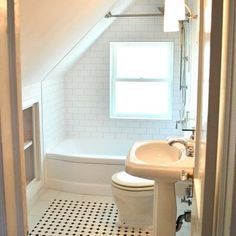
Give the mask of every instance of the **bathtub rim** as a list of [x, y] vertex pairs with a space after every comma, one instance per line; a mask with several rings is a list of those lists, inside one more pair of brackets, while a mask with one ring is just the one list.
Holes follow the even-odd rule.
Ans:
[[51, 159], [69, 162], [76, 163], [98, 164], [123, 165], [125, 164], [126, 156], [112, 155], [105, 155], [85, 154], [75, 154], [67, 153], [69, 154], [50, 153], [49, 152], [45, 154], [47, 159]]

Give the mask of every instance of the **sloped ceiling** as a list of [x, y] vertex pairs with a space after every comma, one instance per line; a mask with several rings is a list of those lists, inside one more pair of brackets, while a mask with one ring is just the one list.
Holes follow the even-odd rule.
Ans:
[[99, 20], [103, 18], [106, 13], [110, 10], [117, 1], [118, 0], [39, 0], [21, 0], [21, 53], [22, 75], [23, 86], [25, 86], [38, 82], [43, 79], [48, 72], [76, 45], [81, 38], [88, 33]]

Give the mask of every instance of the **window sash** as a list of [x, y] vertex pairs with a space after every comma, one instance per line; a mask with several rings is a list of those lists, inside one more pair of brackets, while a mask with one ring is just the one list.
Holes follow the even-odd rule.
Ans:
[[[122, 78], [116, 77], [117, 73], [116, 62], [116, 47], [124, 44], [128, 45], [128, 44], [132, 45], [134, 43], [124, 43], [120, 42], [122, 43], [110, 43], [110, 98], [110, 118], [129, 119], [144, 119], [167, 120], [172, 120], [172, 96], [173, 90], [172, 92], [173, 70], [173, 42], [159, 42], [162, 43], [168, 43], [171, 45], [170, 48], [171, 51], [170, 56], [170, 67], [170, 71], [167, 77], [163, 78], [141, 78], [143, 77], [137, 78], [138, 77], [130, 78], [132, 77], [126, 78]], [[145, 83], [154, 82], [164, 83], [167, 84], [168, 88], [168, 113], [163, 114], [159, 114], [153, 115], [154, 114], [126, 113], [120, 113], [122, 112], [117, 113], [115, 105], [116, 105], [116, 96], [117, 98], [116, 89], [116, 82], [141, 82]], [[140, 43], [136, 43], [137, 45], [140, 44], [144, 44], [144, 42]], [[154, 42], [152, 43], [156, 43], [158, 42]]]
[[[133, 46], [135, 45], [136, 47], [140, 46], [141, 48], [144, 44], [147, 48], [148, 46], [159, 47], [160, 45], [164, 45], [167, 46], [168, 43], [169, 47], [169, 51], [170, 61], [169, 63], [170, 65], [168, 70], [169, 72], [167, 76], [163, 78], [157, 77], [159, 78], [143, 78], [144, 79], [163, 79], [167, 80], [172, 79], [169, 77], [172, 77], [173, 73], [173, 42], [111, 42], [110, 45], [110, 58], [111, 72], [111, 76], [114, 78], [119, 78], [117, 75], [117, 49], [122, 46], [125, 47], [130, 46], [128, 45]], [[125, 79], [137, 79], [139, 78], [137, 77], [133, 77], [135, 78], [129, 77]], [[120, 79], [124, 79], [126, 78], [124, 77], [120, 77]], [[140, 77], [141, 79], [142, 79], [142, 77]]]
[[[110, 90], [110, 118], [129, 119], [145, 119], [164, 120], [172, 120], [172, 108], [171, 110], [172, 104], [171, 94], [172, 95], [171, 83], [170, 81], [156, 80], [152, 80], [148, 81], [139, 79], [135, 81], [133, 80], [126, 80], [123, 79], [119, 80], [114, 80], [111, 85]], [[133, 112], [131, 113], [117, 112], [116, 109], [116, 100], [117, 96], [116, 91], [116, 82], [120, 82], [135, 83], [139, 82], [146, 83], [146, 84], [156, 82], [160, 83], [167, 84], [168, 90], [167, 98], [168, 100], [168, 112], [163, 114], [156, 114], [144, 113], [146, 114]]]

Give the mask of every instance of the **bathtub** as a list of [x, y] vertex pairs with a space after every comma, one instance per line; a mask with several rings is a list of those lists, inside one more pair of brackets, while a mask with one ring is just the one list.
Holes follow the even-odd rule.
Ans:
[[82, 194], [111, 195], [111, 176], [116, 172], [124, 170], [125, 159], [133, 142], [129, 141], [110, 140], [76, 139], [67, 139], [58, 144], [55, 148], [47, 151], [45, 165], [45, 183], [47, 187], [63, 191], [67, 191]]

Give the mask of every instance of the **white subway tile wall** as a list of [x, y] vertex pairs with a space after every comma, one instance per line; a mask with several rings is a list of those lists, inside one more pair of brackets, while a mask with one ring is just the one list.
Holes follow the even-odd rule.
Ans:
[[[85, 53], [66, 74], [64, 80], [64, 100], [63, 102], [62, 86], [61, 82], [48, 82], [49, 93], [56, 92], [57, 100], [54, 105], [51, 97], [48, 97], [46, 101], [48, 110], [52, 115], [46, 126], [49, 130], [52, 123], [59, 122], [54, 128], [51, 127], [54, 131], [50, 134], [52, 138], [54, 132], [60, 132], [59, 128], [63, 121], [63, 116], [59, 117], [64, 103], [65, 107], [65, 134], [66, 138], [88, 138], [119, 139], [129, 139], [133, 140], [148, 139], [165, 139], [169, 136], [174, 135], [182, 135], [181, 131], [175, 129], [175, 121], [179, 119], [179, 110], [181, 107], [181, 100], [179, 88], [179, 62], [180, 52], [179, 33], [163, 33], [163, 17], [152, 17], [150, 18], [118, 18]], [[174, 41], [174, 72], [173, 95], [173, 120], [169, 121], [112, 119], [109, 118], [109, 56], [109, 42], [123, 42]], [[129, 13], [149, 12], [148, 13], [158, 12], [157, 6], [163, 6], [165, 2], [158, 0], [137, 0], [125, 11]], [[55, 120], [60, 119], [60, 122]]]
[[44, 147], [46, 152], [49, 148], [53, 148], [57, 144], [63, 140], [65, 136], [65, 132], [64, 105], [64, 78], [54, 74], [42, 82], [42, 93], [43, 115], [43, 125]]

